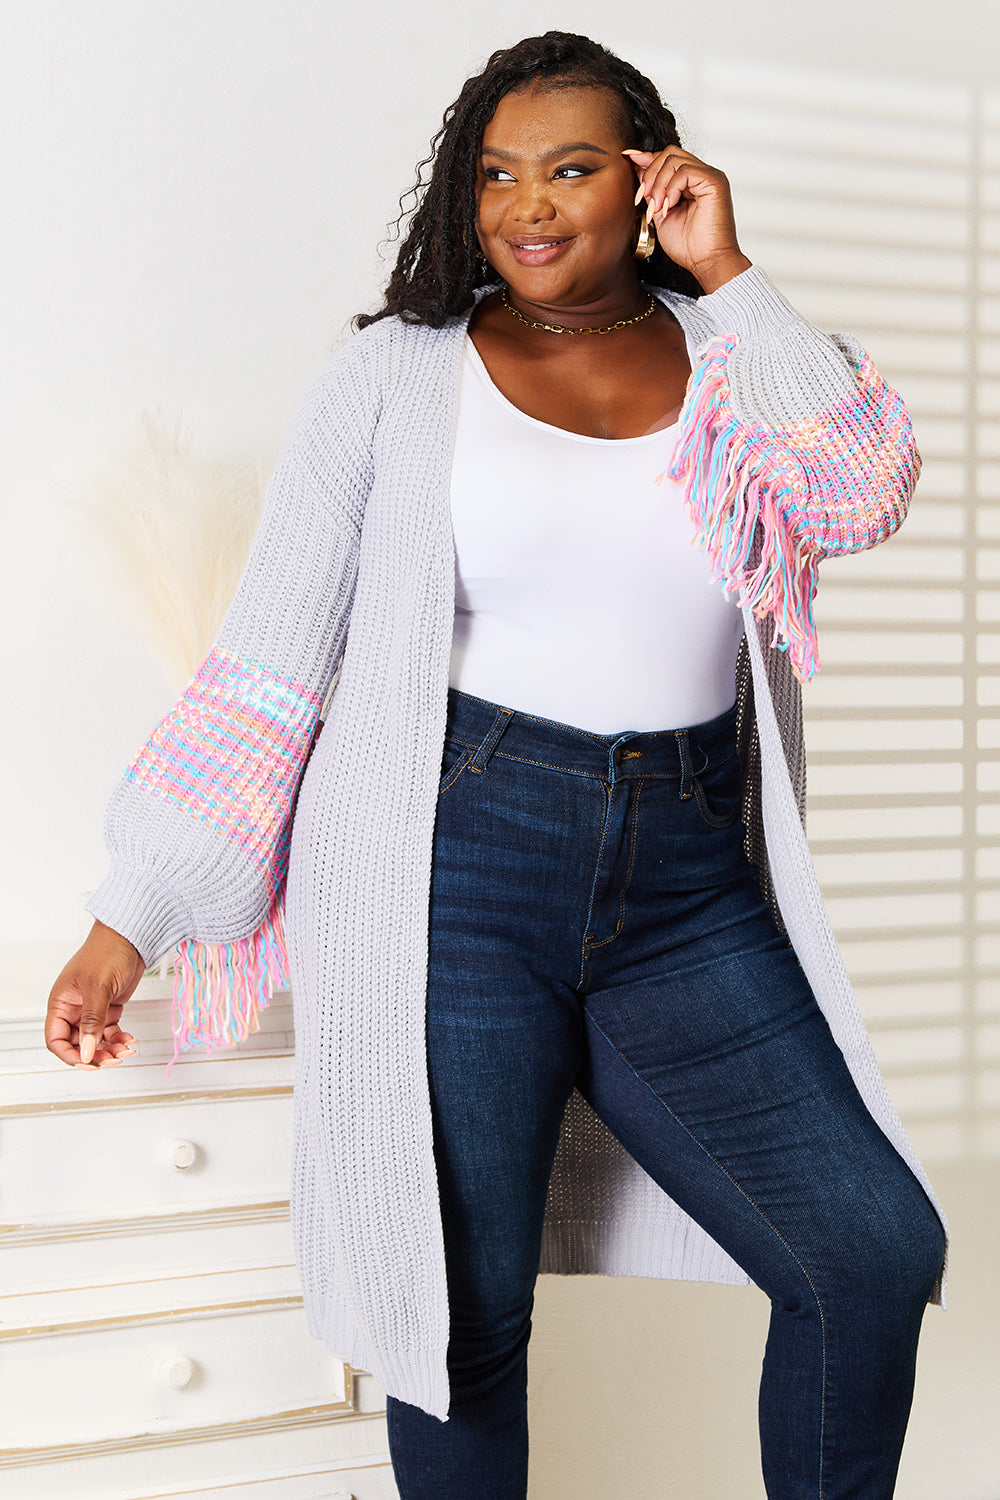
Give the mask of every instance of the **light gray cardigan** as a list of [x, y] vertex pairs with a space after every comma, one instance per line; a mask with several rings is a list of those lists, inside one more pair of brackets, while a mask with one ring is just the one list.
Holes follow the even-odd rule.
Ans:
[[[340, 1357], [375, 1374], [388, 1392], [443, 1419], [448, 1412], [448, 1304], [425, 1057], [428, 897], [453, 624], [455, 560], [448, 493], [467, 312], [438, 330], [388, 317], [347, 340], [303, 398], [275, 470], [244, 574], [203, 667], [124, 772], [109, 800], [104, 829], [112, 866], [86, 909], [132, 941], [150, 965], [175, 945], [242, 958], [256, 986], [283, 928], [294, 999], [296, 1050], [292, 1224], [310, 1331]], [[803, 830], [804, 777], [799, 686], [787, 650], [775, 649], [746, 602], [738, 687], [747, 780], [748, 847], [870, 1111], [937, 1204], [881, 1079], [824, 911]], [[747, 1282], [745, 1274], [637, 1165], [574, 1089], [552, 1173], [540, 1270]], [[859, 394], [860, 345], [846, 335], [826, 335], [796, 313], [755, 265], [700, 300], [654, 288], [684, 329], [693, 371], [720, 335], [731, 392], [729, 415], [760, 433], [801, 422], [825, 432], [823, 412], [846, 410]], [[915, 477], [913, 454], [902, 444], [893, 459], [902, 491]], [[695, 375], [681, 415], [681, 440], [695, 430]], [[873, 481], [864, 461], [855, 457], [852, 481], [860, 495]], [[190, 1034], [205, 1036], [205, 1017], [189, 994]], [[319, 713], [340, 665], [322, 734], [310, 754]]]

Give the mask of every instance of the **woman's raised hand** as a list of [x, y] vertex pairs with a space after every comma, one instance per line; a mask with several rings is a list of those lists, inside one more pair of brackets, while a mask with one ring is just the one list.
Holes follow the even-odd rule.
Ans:
[[130, 998], [145, 972], [145, 963], [130, 941], [97, 919], [84, 944], [65, 965], [50, 992], [44, 1034], [47, 1049], [70, 1066], [91, 1068], [118, 1065], [135, 1052], [134, 1037], [118, 1025], [124, 1003]]
[[723, 172], [673, 144], [656, 153], [629, 148], [622, 152], [630, 158], [640, 177], [636, 203], [644, 197], [662, 250], [676, 263], [691, 272], [707, 294], [753, 264], [739, 248], [729, 181]]

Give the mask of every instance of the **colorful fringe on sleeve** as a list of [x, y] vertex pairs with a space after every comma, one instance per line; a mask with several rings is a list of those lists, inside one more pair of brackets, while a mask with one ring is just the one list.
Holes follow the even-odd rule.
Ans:
[[283, 926], [283, 903], [291, 836], [292, 809], [320, 724], [321, 698], [305, 685], [215, 645], [211, 649], [179, 701], [163, 719], [127, 769], [126, 777], [157, 798], [169, 800], [222, 835], [230, 855], [219, 854], [219, 867], [230, 866], [222, 890], [214, 891], [215, 877], [205, 877], [203, 896], [195, 889], [192, 923], [223, 929], [230, 920], [229, 905], [237, 912], [267, 894], [268, 911], [256, 931], [226, 942], [204, 942], [189, 936], [175, 946], [172, 1016], [175, 1062], [181, 1048], [230, 1046], [260, 1029], [259, 1010], [267, 1005], [275, 989], [290, 985]]
[[231, 1046], [260, 1030], [259, 1010], [267, 1006], [275, 990], [289, 988], [290, 980], [283, 925], [283, 891], [274, 901], [260, 927], [247, 937], [222, 944], [206, 944], [193, 939], [184, 939], [175, 947], [172, 1016], [174, 1051], [167, 1073], [167, 1077], [181, 1049], [196, 1046]]
[[701, 545], [711, 559], [712, 575], [735, 598], [744, 593], [757, 618], [773, 617], [775, 646], [788, 652], [797, 676], [805, 682], [819, 669], [813, 605], [820, 559], [866, 549], [891, 536], [903, 521], [921, 466], [907, 409], [898, 393], [885, 382], [864, 350], [857, 368], [857, 390], [826, 410], [784, 425], [738, 420], [731, 407], [728, 361], [740, 338], [733, 333], [712, 342], [690, 378], [674, 459], [666, 472], [672, 480], [682, 482]]

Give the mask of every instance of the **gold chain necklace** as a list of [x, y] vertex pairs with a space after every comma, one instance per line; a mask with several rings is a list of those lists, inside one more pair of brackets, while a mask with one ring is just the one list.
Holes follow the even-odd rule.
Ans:
[[529, 327], [560, 333], [575, 334], [607, 334], [615, 330], [641, 321], [649, 317], [656, 308], [657, 300], [650, 292], [649, 296], [649, 305], [646, 310], [634, 317], [616, 322], [603, 327], [589, 327], [573, 328], [561, 325], [552, 325], [527, 318], [508, 301], [507, 288], [505, 284], [501, 292], [501, 301], [510, 313]]

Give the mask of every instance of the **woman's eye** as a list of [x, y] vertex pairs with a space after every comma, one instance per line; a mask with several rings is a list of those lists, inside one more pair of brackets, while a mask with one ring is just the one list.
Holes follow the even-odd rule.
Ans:
[[[513, 180], [513, 175], [508, 170], [494, 167], [485, 167], [484, 172], [485, 178], [490, 181], [501, 181], [501, 173], [504, 178]], [[562, 173], [573, 173], [579, 175], [590, 175], [591, 168], [567, 165], [556, 168], [553, 175], [557, 176]]]

